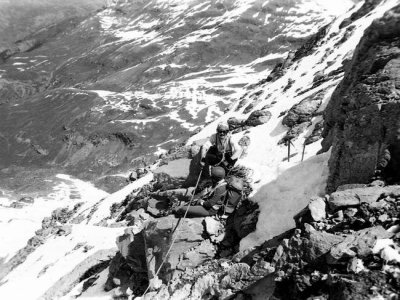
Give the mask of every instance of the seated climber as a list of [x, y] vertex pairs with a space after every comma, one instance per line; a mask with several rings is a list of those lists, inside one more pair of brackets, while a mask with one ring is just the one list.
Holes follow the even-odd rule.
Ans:
[[396, 134], [393, 141], [386, 143], [382, 146], [376, 169], [375, 175], [377, 175], [386, 181], [387, 184], [395, 184], [400, 183], [400, 128], [396, 130]]
[[229, 170], [234, 166], [241, 153], [241, 147], [233, 140], [231, 135], [229, 131], [229, 127], [227, 123], [223, 122], [218, 124], [217, 128], [217, 132], [211, 136], [209, 140], [202, 146], [201, 153], [201, 161], [200, 163], [202, 167], [206, 164], [210, 166], [222, 166], [225, 170]]
[[239, 202], [241, 198], [241, 191], [238, 189], [232, 188], [225, 179], [225, 172], [224, 168], [218, 166], [211, 169], [211, 174], [212, 186], [209, 188], [202, 191], [200, 198], [188, 208], [187, 205], [178, 207], [173, 210], [176, 216], [183, 217], [187, 209], [188, 210], [186, 217], [190, 218], [212, 216], [218, 214], [228, 214], [232, 213]]

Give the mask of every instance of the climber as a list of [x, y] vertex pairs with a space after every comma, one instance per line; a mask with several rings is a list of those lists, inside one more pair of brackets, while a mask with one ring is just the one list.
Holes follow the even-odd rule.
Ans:
[[387, 184], [395, 184], [400, 183], [400, 126], [396, 132], [396, 133], [392, 142], [385, 143], [381, 148], [380, 155], [378, 161], [376, 170], [375, 175], [385, 180]]
[[[234, 211], [242, 196], [240, 188], [235, 188], [228, 183], [225, 179], [225, 172], [224, 168], [218, 166], [216, 167], [212, 167], [211, 174], [212, 186], [202, 191], [199, 198], [196, 194], [194, 198], [195, 200], [197, 197], [196, 203], [189, 207], [187, 217], [201, 217], [212, 216], [218, 214], [230, 214]], [[181, 206], [174, 209], [175, 216], [182, 217], [185, 213], [187, 206]]]
[[202, 168], [206, 165], [213, 166], [222, 166], [226, 171], [231, 169], [235, 164], [241, 153], [241, 147], [233, 140], [231, 135], [229, 131], [229, 127], [227, 123], [223, 122], [220, 122], [217, 127], [216, 133], [212, 135], [208, 141], [202, 146], [201, 153], [201, 159], [200, 163]]

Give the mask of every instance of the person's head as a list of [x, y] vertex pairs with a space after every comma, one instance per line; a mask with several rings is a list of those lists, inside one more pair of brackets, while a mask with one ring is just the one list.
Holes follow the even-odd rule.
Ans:
[[228, 134], [229, 130], [229, 127], [227, 123], [226, 122], [222, 122], [218, 124], [217, 128], [216, 132], [217, 131], [218, 136], [223, 138], [224, 137]]
[[211, 172], [211, 179], [215, 182], [217, 182], [225, 178], [225, 172], [224, 168], [217, 166], [216, 167], [212, 167]]

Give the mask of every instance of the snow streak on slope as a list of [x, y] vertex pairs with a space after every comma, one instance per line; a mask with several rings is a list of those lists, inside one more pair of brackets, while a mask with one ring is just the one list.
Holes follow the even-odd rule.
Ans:
[[84, 201], [89, 205], [93, 205], [95, 199], [99, 199], [105, 197], [107, 193], [96, 188], [92, 184], [76, 179], [74, 179], [67, 175], [59, 174], [53, 179], [54, 185], [53, 190], [49, 192], [46, 197], [40, 197], [35, 199], [33, 204], [27, 204], [20, 208], [13, 208], [10, 206], [15, 200], [6, 198], [2, 198], [0, 209], [0, 218], [1, 222], [0, 231], [0, 239], [3, 241], [0, 250], [0, 257], [6, 260], [2, 262], [7, 262], [18, 250], [24, 246], [29, 238], [33, 236], [35, 231], [40, 229], [43, 218], [49, 216], [52, 211], [60, 207], [72, 207], [80, 201]]
[[[119, 9], [127, 16], [115, 13], [114, 9], [107, 9], [99, 15], [99, 22], [106, 33], [113, 36], [116, 40], [102, 46], [119, 45], [123, 48], [131, 48], [138, 52], [142, 49], [155, 47], [161, 49], [156, 57], [145, 61], [152, 65], [143, 74], [151, 80], [141, 89], [132, 89], [131, 93], [111, 93], [107, 95], [108, 104], [118, 109], [128, 110], [133, 99], [146, 100], [153, 106], [167, 108], [168, 114], [155, 118], [115, 120], [119, 122], [145, 123], [166, 121], [166, 117], [178, 122], [186, 129], [193, 130], [199, 125], [210, 122], [223, 114], [224, 109], [241, 94], [244, 85], [257, 82], [260, 77], [270, 71], [269, 62], [286, 55], [286, 46], [276, 49], [268, 50], [268, 44], [274, 45], [280, 39], [298, 39], [306, 37], [315, 32], [317, 25], [325, 24], [351, 7], [353, 1], [345, 1], [339, 6], [328, 5], [324, 0], [286, 1], [233, 0], [221, 2], [192, 0], [188, 1], [170, 1], [154, 0], [143, 5], [136, 3], [136, 9], [132, 14], [132, 4], [121, 4]], [[253, 59], [245, 53], [241, 54], [239, 48], [252, 47], [259, 42], [266, 43], [267, 55]], [[138, 69], [136, 65], [118, 71], [122, 76]], [[221, 60], [216, 53], [226, 53], [226, 58]], [[203, 59], [210, 60], [211, 64], [201, 64]], [[229, 44], [233, 44], [233, 52], [228, 51]], [[172, 76], [174, 81], [164, 79]], [[263, 35], [274, 37], [264, 39]], [[260, 30], [261, 25], [268, 29]], [[240, 21], [244, 25], [236, 25]], [[191, 58], [187, 53], [193, 53]], [[276, 36], [275, 32], [282, 32]], [[251, 38], [250, 33], [256, 37]], [[233, 59], [233, 64], [228, 63]]]
[[[65, 235], [52, 235], [32, 253], [28, 255], [26, 260], [4, 277], [0, 286], [0, 295], [6, 299], [36, 299], [46, 294], [46, 299], [56, 299], [67, 293], [77, 284], [79, 279], [87, 269], [108, 259], [115, 255], [116, 249], [115, 239], [123, 233], [125, 228], [120, 226], [116, 228], [106, 226], [114, 222], [110, 217], [110, 208], [112, 204], [122, 202], [128, 194], [152, 180], [152, 172], [145, 176], [110, 195], [94, 187], [90, 184], [66, 175], [59, 174], [54, 180], [57, 184], [47, 198], [39, 198], [30, 206], [19, 209], [8, 207], [6, 198], [2, 198], [2, 207], [0, 207], [0, 215], [3, 223], [0, 227], [0, 236], [3, 242], [0, 254], [3, 258], [2, 264], [6, 263], [19, 249], [24, 247], [28, 239], [40, 228], [42, 219], [50, 215], [52, 210], [61, 207], [72, 207], [79, 202], [83, 204], [71, 219], [79, 220], [63, 226], [70, 226], [71, 232]], [[22, 281], [24, 283], [25, 289], [19, 288]], [[102, 227], [97, 223], [103, 222]]]
[[[351, 35], [343, 39], [347, 29], [339, 29], [339, 24], [360, 7], [362, 3], [334, 22], [329, 28], [323, 40], [319, 43], [319, 47], [310, 55], [294, 63], [283, 76], [274, 82], [262, 84], [253, 89], [262, 93], [255, 99], [248, 95], [246, 104], [237, 111], [233, 109], [218, 120], [208, 126], [200, 133], [189, 140], [189, 144], [193, 141], [210, 135], [215, 129], [217, 123], [221, 120], [226, 120], [230, 117], [247, 117], [250, 112], [246, 114], [242, 113], [248, 104], [254, 104], [253, 110], [261, 109], [267, 105], [272, 117], [268, 123], [252, 129], [247, 134], [251, 140], [247, 156], [241, 159], [239, 163], [252, 168], [254, 172], [254, 192], [251, 198], [259, 204], [261, 212], [259, 218], [263, 222], [258, 222], [256, 231], [245, 238], [241, 243], [241, 249], [246, 249], [259, 244], [286, 230], [294, 227], [293, 215], [303, 208], [312, 196], [323, 196], [327, 177], [327, 166], [328, 154], [315, 156], [320, 147], [319, 141], [305, 147], [304, 162], [300, 162], [304, 140], [311, 133], [314, 126], [322, 117], [317, 115], [322, 112], [330, 98], [333, 91], [343, 76], [343, 70], [318, 86], [312, 88], [314, 76], [319, 73], [328, 74], [332, 71], [340, 70], [343, 60], [350, 58], [364, 31], [374, 19], [381, 17], [387, 10], [399, 3], [394, 0], [388, 0], [383, 2], [369, 14], [353, 23], [355, 27]], [[307, 97], [311, 97], [318, 93], [323, 94], [322, 103], [312, 120], [312, 124], [296, 139], [292, 140], [294, 146], [291, 153], [294, 157], [287, 161], [287, 146], [277, 144], [285, 135], [288, 128], [281, 123], [282, 119], [281, 114]], [[237, 133], [238, 138], [244, 134]]]

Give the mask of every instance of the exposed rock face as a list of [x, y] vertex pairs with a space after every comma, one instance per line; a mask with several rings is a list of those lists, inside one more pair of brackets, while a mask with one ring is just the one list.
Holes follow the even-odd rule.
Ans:
[[329, 163], [330, 175], [327, 187], [328, 192], [333, 191], [340, 185], [346, 183], [366, 183], [373, 175], [382, 144], [391, 144], [395, 140], [396, 130], [399, 126], [400, 104], [400, 42], [399, 38], [400, 30], [400, 6], [396, 6], [380, 19], [373, 22], [371, 26], [367, 29], [356, 50], [349, 69], [346, 73], [345, 77], [333, 94], [325, 113], [325, 128], [323, 134], [325, 142], [332, 145], [332, 155]]
[[341, 28], [345, 27], [364, 16], [374, 9], [378, 4], [382, 2], [382, 0], [366, 0], [359, 10], [351, 15], [350, 17], [346, 19], [340, 24], [339, 28]]
[[360, 204], [354, 204], [352, 208], [346, 209], [340, 218], [336, 215], [329, 215], [330, 209], [326, 205], [325, 210], [326, 217], [320, 218], [318, 222], [311, 217], [317, 203], [322, 204], [323, 198], [313, 199], [304, 211], [299, 214], [302, 218], [297, 223], [297, 229], [288, 235], [276, 238], [281, 241], [278, 246], [271, 240], [243, 258], [241, 262], [246, 262], [252, 265], [251, 261], [263, 259], [275, 269], [274, 275], [276, 284], [272, 295], [278, 299], [310, 299], [310, 297], [321, 299], [364, 299], [376, 295], [395, 295], [398, 291], [399, 286], [397, 277], [399, 273], [398, 264], [400, 260], [398, 237], [400, 236], [399, 227], [395, 225], [400, 212], [400, 201], [399, 186], [387, 186], [374, 196], [372, 191], [377, 187], [352, 188], [329, 195], [328, 199], [349, 199], [345, 193], [356, 195], [367, 201]]

